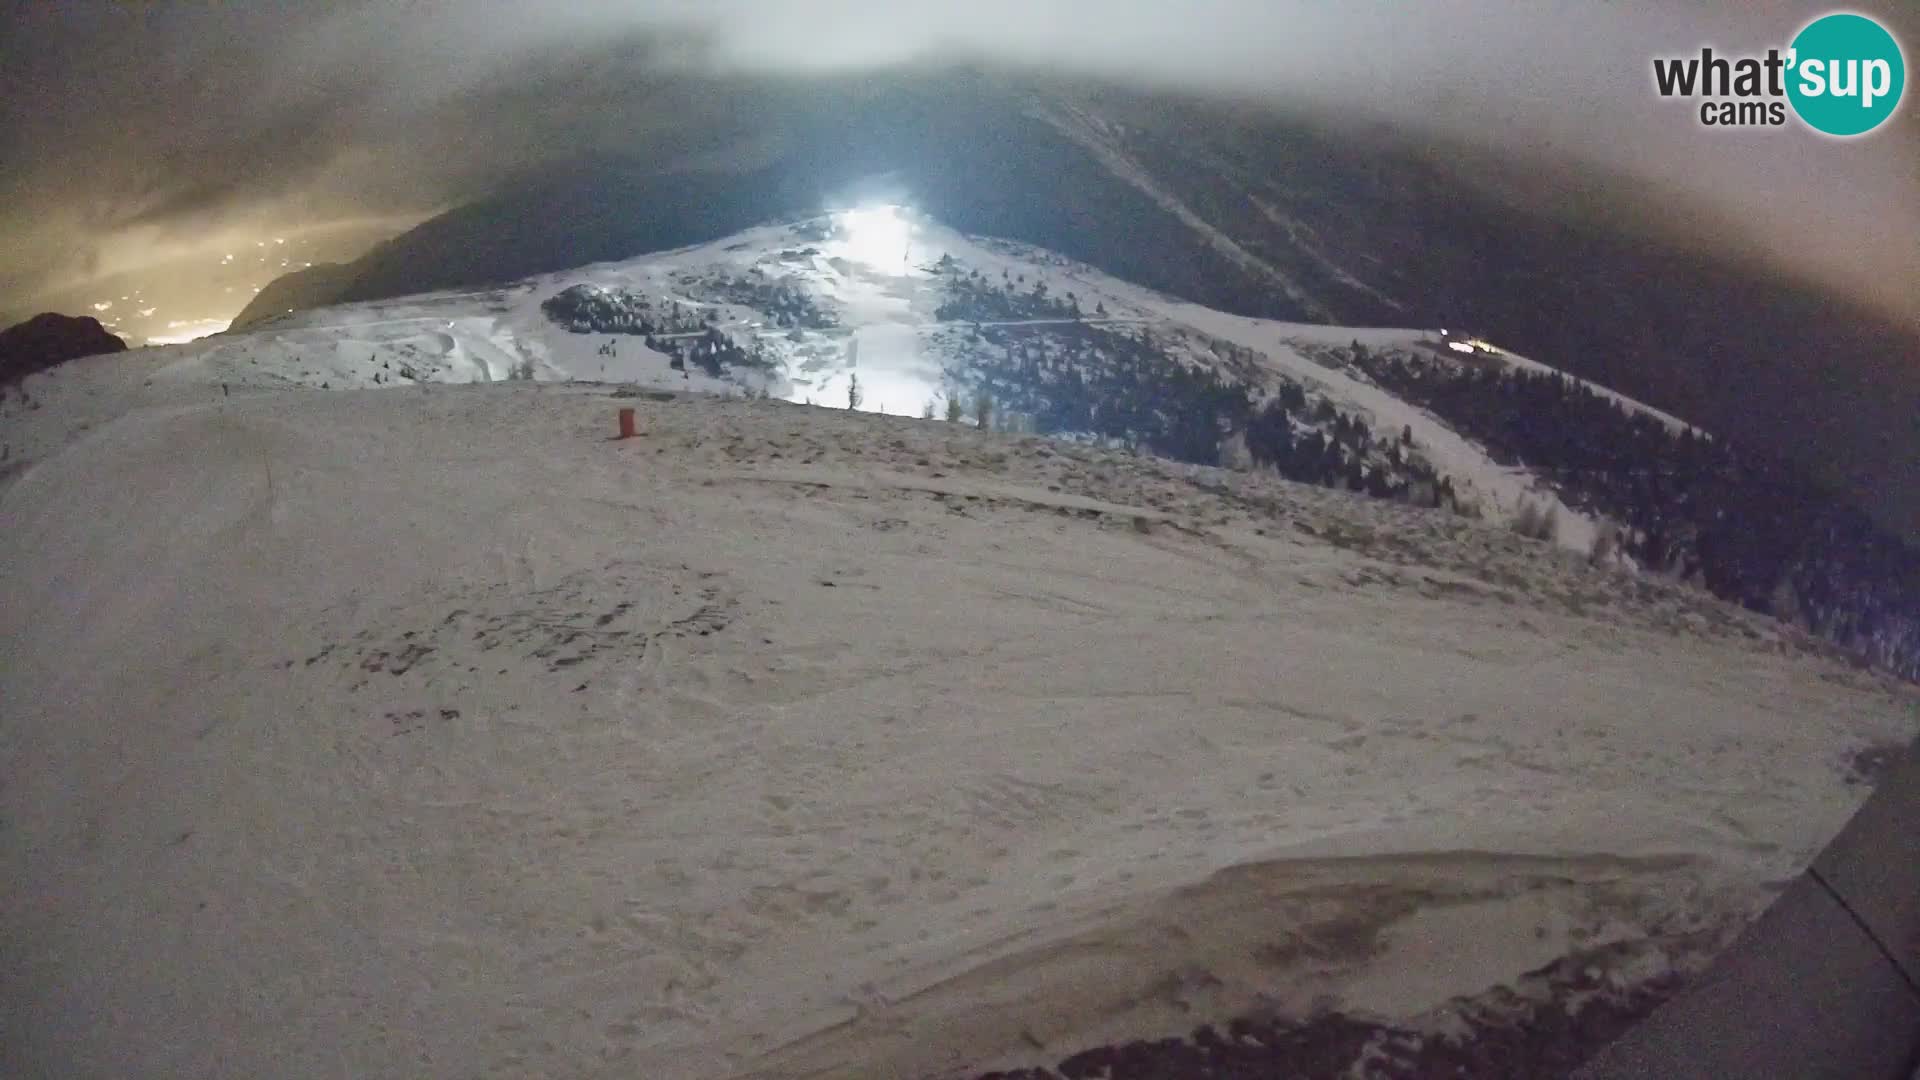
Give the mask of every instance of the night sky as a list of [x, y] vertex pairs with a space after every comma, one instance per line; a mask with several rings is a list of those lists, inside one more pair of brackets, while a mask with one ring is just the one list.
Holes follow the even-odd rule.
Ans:
[[[1747, 234], [1693, 236], [1694, 242], [1753, 244], [1789, 271], [1853, 295], [1920, 328], [1920, 114], [1912, 98], [1880, 132], [1843, 143], [1795, 127], [1728, 132], [1702, 130], [1689, 105], [1655, 97], [1651, 58], [1695, 52], [1705, 43], [1736, 54], [1783, 44], [1826, 5], [1763, 0], [1743, 5], [1447, 2], [1358, 6], [1226, 0], [1180, 4], [1095, 0], [971, 0], [965, 4], [870, 0], [793, 4], [778, 0], [529, 4], [516, 2], [179, 5], [76, 3], [14, 5], [0, 36], [0, 162], [0, 314], [16, 316], [46, 307], [93, 313], [150, 337], [229, 318], [271, 277], [309, 262], [352, 258], [378, 240], [540, 164], [598, 152], [640, 152], [653, 140], [739, 109], [757, 93], [804, 93], [806, 77], [958, 58], [1124, 79], [1181, 90], [1228, 93], [1426, 129], [1492, 152], [1521, 150], [1592, 162], [1709, 202]], [[1920, 12], [1885, 4], [1863, 7], [1908, 43], [1920, 40]]]

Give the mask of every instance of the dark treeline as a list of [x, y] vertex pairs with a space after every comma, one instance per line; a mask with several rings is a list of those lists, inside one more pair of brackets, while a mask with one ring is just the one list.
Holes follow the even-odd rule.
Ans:
[[1640, 564], [1694, 579], [1718, 597], [1801, 623], [1805, 628], [1908, 678], [1920, 677], [1920, 554], [1876, 528], [1868, 516], [1776, 458], [1667, 424], [1562, 375], [1514, 368], [1502, 362], [1470, 362], [1404, 352], [1376, 353], [1355, 345], [1339, 356], [1391, 391], [1433, 412], [1508, 463], [1522, 464], [1549, 479], [1568, 504], [1620, 521], [1628, 530], [1621, 543]]
[[570, 287], [543, 302], [542, 310], [549, 320], [572, 333], [596, 333], [634, 335], [702, 334], [710, 328], [710, 313], [671, 301], [657, 309], [646, 295], [622, 290], [611, 290], [589, 284], [578, 284]]
[[1290, 479], [1434, 506], [1454, 504], [1453, 486], [1422, 460], [1404, 433], [1372, 433], [1365, 421], [1341, 411], [1325, 398], [1311, 398], [1297, 382], [1277, 381], [1277, 392], [1263, 398], [1248, 385], [1256, 361], [1249, 351], [1223, 342], [1200, 343], [1217, 358], [1215, 366], [1189, 366], [1173, 353], [1170, 343], [1144, 327], [1119, 328], [1073, 321], [1042, 327], [994, 327], [991, 322], [1055, 317], [1060, 305], [1076, 313], [1077, 301], [1047, 299], [1044, 287], [950, 272], [948, 298], [938, 311], [942, 320], [976, 324], [956, 331], [972, 335], [966, 363], [948, 372], [953, 380], [990, 395], [1002, 411], [1024, 417], [1038, 434], [1087, 434], [1145, 448], [1161, 456], [1202, 465], [1222, 465], [1223, 451], [1240, 437], [1253, 464], [1272, 468]]
[[1143, 331], [1128, 334], [1078, 323], [1042, 329], [988, 327], [982, 330], [964, 370], [951, 373], [990, 391], [1002, 410], [1029, 418], [1038, 433], [1085, 433], [1143, 446], [1162, 456], [1200, 464], [1219, 464], [1223, 430], [1242, 427], [1253, 409], [1244, 388], [1213, 373], [1190, 369], [1167, 354], [1163, 346]]
[[696, 299], [720, 301], [744, 306], [766, 313], [772, 324], [782, 329], [793, 328], [824, 330], [837, 326], [837, 319], [829, 312], [819, 307], [804, 285], [769, 278], [756, 266], [745, 275], [725, 276], [683, 282]]
[[936, 311], [935, 318], [940, 321], [999, 322], [1033, 320], [1069, 320], [1082, 318], [1078, 300], [1070, 293], [1063, 297], [1050, 295], [1047, 285], [1037, 277], [1029, 288], [1024, 274], [1013, 276], [1004, 270], [998, 279], [983, 275], [977, 269], [963, 274], [951, 255], [945, 255], [936, 268], [942, 275], [947, 298]]
[[716, 327], [709, 326], [700, 336], [648, 340], [649, 347], [669, 355], [671, 368], [684, 372], [689, 362], [717, 380], [734, 368], [749, 368], [762, 371], [772, 371], [779, 366], [762, 343], [755, 341], [745, 347]]
[[573, 333], [644, 336], [646, 347], [671, 356], [670, 367], [685, 372], [689, 363], [718, 379], [732, 368], [751, 368], [764, 371], [777, 367], [777, 363], [759, 341], [743, 346], [712, 323], [712, 313], [671, 301], [657, 309], [645, 295], [584, 284], [573, 286], [543, 302], [542, 310], [551, 321]]

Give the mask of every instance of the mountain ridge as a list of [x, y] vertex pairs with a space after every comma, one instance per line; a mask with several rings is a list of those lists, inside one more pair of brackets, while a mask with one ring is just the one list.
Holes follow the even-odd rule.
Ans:
[[79, 357], [124, 351], [126, 343], [108, 331], [92, 316], [68, 316], [48, 311], [0, 331], [0, 385], [15, 384], [30, 375]]
[[[1603, 1001], [1631, 1020], [1697, 971], [1862, 800], [1854, 757], [1912, 734], [1914, 689], [1844, 663], [1788, 628], [1669, 581], [1599, 568], [1489, 523], [1234, 470], [951, 423], [686, 393], [699, 365], [674, 388], [542, 382], [338, 390], [262, 378], [224, 391], [192, 358], [218, 342], [83, 360], [33, 379], [38, 408], [8, 424], [47, 430], [50, 449], [0, 491], [14, 534], [0, 561], [10, 591], [0, 737], [18, 773], [1, 791], [0, 895], [21, 1037], [0, 1044], [5, 1069], [204, 1077], [347, 1068], [365, 1076], [518, 1073], [776, 1077], [824, 1069], [938, 1076], [1043, 1067], [1142, 1039], [1272, 1037], [1333, 1025], [1356, 1057], [1371, 1033], [1390, 1034], [1400, 1076], [1471, 1053], [1459, 1017], [1493, 1048]], [[139, 407], [72, 433], [106, 397], [130, 394]], [[1553, 1064], [1566, 1068], [1601, 1036], [1583, 1024]], [[635, 410], [636, 437], [613, 439], [617, 408]], [[218, 1046], [172, 1033], [224, 1023]]]
[[1864, 306], [1782, 277], [1724, 224], [1652, 189], [1574, 183], [1572, 202], [1553, 203], [1526, 177], [1548, 166], [1479, 156], [1443, 141], [1400, 134], [1387, 125], [1343, 126], [1250, 105], [976, 71], [811, 85], [818, 103], [760, 102], [749, 112], [780, 133], [776, 149], [745, 171], [677, 171], [643, 158], [601, 159], [512, 185], [387, 243], [363, 260], [338, 300], [376, 299], [437, 288], [468, 288], [711, 239], [772, 219], [813, 212], [868, 189], [971, 233], [1003, 236], [1057, 251], [1125, 279], [1240, 315], [1352, 325], [1456, 325], [1795, 461], [1896, 529], [1920, 535], [1920, 489], [1910, 417], [1920, 410], [1920, 333]]
[[1246, 318], [1177, 300], [1041, 248], [961, 233], [884, 204], [760, 228], [663, 253], [538, 276], [499, 289], [422, 296], [279, 317], [253, 335], [222, 335], [173, 365], [174, 373], [239, 385], [306, 385], [328, 389], [448, 381], [587, 379], [855, 406], [903, 414], [979, 414], [1001, 427], [1126, 445], [1195, 464], [1271, 470], [1293, 479], [1506, 522], [1592, 558], [1688, 579], [1720, 597], [1784, 619], [1909, 678], [1920, 673], [1920, 557], [1786, 462], [1603, 387], [1454, 331], [1327, 326]]

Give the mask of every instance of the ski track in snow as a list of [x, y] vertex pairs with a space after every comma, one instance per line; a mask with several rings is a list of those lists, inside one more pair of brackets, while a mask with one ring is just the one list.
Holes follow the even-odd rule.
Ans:
[[[1633, 944], [1653, 966], [1688, 963], [1681, 941], [1726, 938], [1823, 844], [1866, 794], [1846, 776], [1852, 751], [1914, 733], [1913, 691], [1839, 662], [1780, 626], [1667, 583], [1607, 572], [1500, 528], [1299, 485], [951, 424], [691, 395], [613, 398], [608, 387], [525, 383], [310, 392], [320, 381], [359, 386], [413, 345], [428, 379], [472, 382], [530, 358], [543, 378], [593, 377], [600, 362], [655, 389], [701, 387], [640, 347], [598, 358], [599, 336], [540, 333], [538, 302], [577, 275], [494, 292], [314, 313], [258, 333], [70, 363], [0, 406], [16, 466], [0, 479], [10, 543], [0, 562], [0, 976], [0, 1071], [9, 1075], [723, 1076], [942, 1075], [1057, 1061], [1081, 1045], [1168, 1034], [1257, 1008], [1421, 1018], [1583, 946]], [[1275, 343], [1293, 329], [1190, 310], [1070, 266], [1047, 273], [1128, 318], [1164, 318], [1255, 347], [1395, 425], [1402, 413]], [[856, 360], [870, 396], [915, 369], [924, 299], [884, 274], [839, 282], [868, 315]], [[968, 257], [1029, 267], [1015, 248], [967, 243]], [[642, 437], [611, 441], [616, 405], [637, 409]], [[655, 259], [662, 271], [708, 258], [703, 248]]]

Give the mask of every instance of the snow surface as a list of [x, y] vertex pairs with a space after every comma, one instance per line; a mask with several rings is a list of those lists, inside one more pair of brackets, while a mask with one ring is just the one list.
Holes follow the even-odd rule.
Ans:
[[[1914, 732], [1912, 694], [1801, 648], [1785, 630], [1689, 591], [1597, 571], [1507, 531], [1293, 484], [933, 422], [711, 397], [613, 398], [607, 388], [512, 384], [321, 393], [196, 382], [170, 353], [84, 360], [29, 383], [35, 408], [6, 404], [7, 438], [38, 450], [0, 489], [10, 542], [0, 560], [0, 979], [0, 1074], [95, 1076], [631, 1076], [962, 1075], [1255, 1010], [1338, 1006], [1388, 1017], [1444, 1017], [1447, 998], [1505, 984], [1573, 948], [1618, 942], [1654, 968], [1685, 962], [1688, 934], [1723, 940], [1827, 839], [1865, 794], [1845, 774], [1851, 751]], [[617, 405], [639, 410], [640, 438], [611, 441]]]
[[[662, 353], [554, 329], [538, 304], [574, 282], [673, 290], [719, 263], [746, 271], [801, 245], [777, 225], [739, 239], [489, 290], [303, 313], [251, 333], [82, 360], [31, 378], [0, 406], [0, 648], [0, 1076], [963, 1076], [1256, 1011], [1334, 1008], [1444, 1028], [1455, 996], [1482, 993], [1577, 950], [1616, 945], [1613, 979], [1696, 965], [1809, 860], [1863, 798], [1851, 757], [1920, 729], [1912, 689], [1844, 665], [1791, 630], [1672, 584], [1610, 572], [1496, 526], [1280, 481], [938, 422], [686, 393], [753, 388], [669, 370]], [[926, 267], [946, 252], [988, 273], [1037, 274], [1118, 320], [1146, 320], [1241, 344], [1416, 438], [1484, 492], [1518, 493], [1524, 478], [1475, 468], [1474, 447], [1371, 386], [1305, 360], [1301, 328], [1197, 310], [1025, 247], [964, 238], [917, 222], [900, 261], [849, 236], [796, 259], [844, 324], [793, 343], [784, 395], [831, 402], [856, 370], [874, 407], [910, 413], [944, 386]], [[617, 407], [637, 409], [641, 437], [613, 441]], [[1372, 344], [1411, 331], [1333, 331]], [[501, 381], [529, 361], [539, 382]]]

